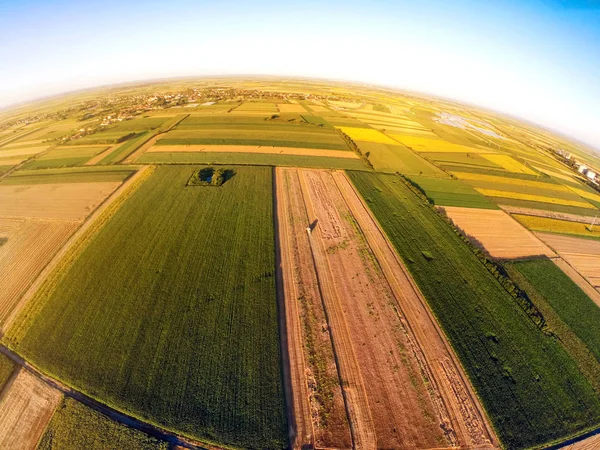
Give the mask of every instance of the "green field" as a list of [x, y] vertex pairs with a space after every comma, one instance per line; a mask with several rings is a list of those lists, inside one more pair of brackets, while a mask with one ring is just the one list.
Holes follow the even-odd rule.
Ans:
[[107, 149], [109, 147], [86, 147], [80, 148], [61, 147], [50, 150], [47, 154], [37, 157], [32, 161], [25, 165], [23, 169], [33, 169], [50, 168], [69, 167], [83, 164], [99, 153]]
[[350, 172], [350, 177], [370, 206], [379, 222], [395, 246], [427, 300], [455, 350], [485, 407], [500, 438], [507, 448], [518, 449], [538, 445], [576, 433], [600, 422], [600, 398], [563, 346], [552, 337], [544, 334], [487, 269], [467, 245], [434, 210], [411, 191], [398, 176]]
[[392, 145], [380, 143], [364, 142], [365, 141], [356, 143], [361, 151], [368, 159], [376, 171], [391, 173], [399, 172], [408, 175], [420, 175], [439, 178], [449, 178], [448, 174], [416, 153], [401, 145]]
[[136, 164], [237, 164], [241, 165], [294, 166], [312, 168], [324, 168], [358, 170], [367, 170], [365, 164], [359, 159], [291, 155], [244, 153], [236, 153], [200, 152], [196, 153], [188, 152], [146, 152], [135, 160]]
[[126, 141], [121, 145], [107, 155], [98, 162], [99, 165], [117, 163], [124, 159], [132, 153], [138, 148], [154, 136], [153, 132], [149, 131], [146, 131], [141, 133], [137, 136], [133, 138]]
[[272, 176], [272, 168], [234, 168], [235, 175], [220, 187], [185, 186], [196, 167], [187, 166], [161, 166], [130, 197], [103, 228], [97, 233], [68, 270], [58, 271], [44, 284], [18, 322], [6, 335], [11, 347], [46, 372], [99, 400], [143, 419], [196, 438], [247, 448], [284, 448], [288, 442], [282, 383], [275, 287]]
[[121, 182], [125, 180], [137, 170], [139, 166], [119, 167], [101, 167], [88, 166], [84, 167], [32, 170], [21, 170], [13, 173], [0, 181], [0, 185], [19, 185], [42, 184], [65, 183], [102, 182]]
[[422, 176], [409, 176], [410, 180], [418, 185], [433, 202], [436, 205], [491, 209], [499, 209], [496, 205], [468, 185], [459, 180], [449, 179], [435, 179]]
[[38, 450], [100, 450], [113, 449], [148, 450], [168, 450], [168, 444], [151, 437], [142, 432], [123, 425], [98, 412], [93, 410], [71, 398], [65, 398], [57, 408], [37, 447]]
[[3, 354], [0, 354], [0, 392], [7, 382], [11, 376], [15, 368], [15, 364], [8, 357]]

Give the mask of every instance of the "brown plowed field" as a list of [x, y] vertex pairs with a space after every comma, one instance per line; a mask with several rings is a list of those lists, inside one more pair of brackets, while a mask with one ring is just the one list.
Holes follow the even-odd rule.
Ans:
[[0, 186], [0, 212], [1, 216], [68, 219], [79, 220], [84, 218], [92, 211], [111, 193], [122, 183], [119, 182], [92, 182], [86, 183], [43, 184], [31, 185], [14, 185]]
[[458, 207], [442, 207], [448, 216], [460, 229], [488, 252], [492, 257], [501, 258], [517, 258], [531, 256], [555, 256], [553, 252], [532, 233], [520, 224], [505, 212], [501, 210], [482, 209]]
[[598, 290], [600, 290], [600, 241], [596, 240], [566, 236], [549, 233], [536, 233], [539, 238], [552, 248], [566, 261], [585, 278], [586, 278], [591, 285]]
[[35, 449], [44, 430], [61, 398], [60, 392], [52, 388], [24, 369], [18, 369], [15, 377], [5, 387], [0, 396], [0, 449]]
[[[283, 245], [301, 253], [312, 252], [318, 292], [313, 290], [313, 295], [320, 294], [333, 347], [355, 448], [404, 448], [491, 447], [495, 441], [475, 396], [418, 291], [376, 223], [343, 173], [313, 170], [277, 169], [277, 180], [289, 180], [278, 187], [278, 202], [290, 203], [294, 197], [299, 197], [295, 184], [300, 184], [308, 218], [291, 218], [288, 212], [288, 221], [295, 226], [296, 233], [279, 234]], [[298, 239], [292, 241], [289, 236], [303, 234], [310, 245], [298, 246]], [[310, 222], [313, 229], [309, 236], [305, 229]], [[297, 277], [296, 284], [304, 284], [304, 277]], [[290, 293], [285, 292], [285, 302], [291, 302]], [[311, 265], [306, 259], [295, 264]]]
[[66, 220], [5, 218], [0, 217], [0, 236], [8, 239], [4, 245], [0, 246], [0, 324], [5, 321], [17, 304], [19, 300], [46, 265], [78, 227], [81, 222]]

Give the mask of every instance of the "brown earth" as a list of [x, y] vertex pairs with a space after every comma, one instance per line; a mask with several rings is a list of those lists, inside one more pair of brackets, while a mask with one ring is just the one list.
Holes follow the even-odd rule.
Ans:
[[39, 184], [35, 185], [0, 185], [0, 215], [8, 217], [48, 218], [81, 220], [88, 215], [110, 194], [122, 183], [119, 182], [93, 182], [89, 183]]
[[235, 146], [229, 145], [155, 145], [148, 150], [148, 152], [207, 152], [230, 153], [247, 153], [270, 154], [295, 155], [300, 156], [315, 156], [332, 157], [354, 159], [359, 159], [359, 157], [355, 152], [340, 150], [328, 150], [308, 148], [277, 147], [265, 146], [247, 146], [239, 145]]
[[559, 255], [585, 278], [595, 289], [600, 289], [600, 240], [587, 239], [567, 236], [556, 234], [539, 232], [535, 234], [550, 247], [556, 251]]
[[520, 224], [504, 211], [497, 210], [442, 206], [442, 208], [454, 223], [458, 227], [467, 235], [472, 238], [493, 257], [500, 258], [517, 258], [531, 256], [555, 256], [553, 252], [532, 233]]
[[0, 324], [5, 321], [17, 304], [19, 300], [43, 269], [76, 229], [80, 225], [80, 221], [38, 219], [4, 218], [0, 217], [0, 236], [8, 239], [4, 245], [0, 246], [0, 309]]
[[[296, 224], [297, 236], [305, 232], [316, 269], [316, 279], [333, 345], [334, 353], [355, 448], [443, 448], [461, 446], [472, 448], [489, 448], [496, 440], [468, 383], [423, 300], [381, 231], [343, 173], [312, 170], [277, 169], [278, 179], [299, 180], [308, 216], [288, 220]], [[285, 202], [299, 196], [289, 186], [285, 186], [288, 192]], [[299, 242], [289, 242], [290, 232], [283, 240], [293, 247]], [[310, 222], [313, 226], [310, 235], [305, 230]], [[308, 250], [305, 244], [299, 251], [304, 254]], [[288, 185], [299, 184], [294, 180]]]
[[0, 449], [35, 449], [39, 440], [52, 416], [55, 409], [62, 397], [60, 392], [45, 383], [26, 370], [17, 369], [13, 377], [4, 388], [0, 396]]

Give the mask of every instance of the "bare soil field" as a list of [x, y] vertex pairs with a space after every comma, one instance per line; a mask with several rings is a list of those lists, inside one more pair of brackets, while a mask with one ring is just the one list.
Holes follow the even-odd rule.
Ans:
[[598, 290], [600, 290], [600, 241], [590, 239], [571, 237], [548, 233], [536, 233], [539, 238], [552, 248], [570, 265], [585, 278], [586, 278], [591, 285]]
[[309, 224], [297, 171], [277, 167], [275, 180], [278, 227], [276, 236], [280, 259], [278, 266], [279, 285], [278, 294], [280, 303], [285, 314], [285, 325], [282, 329], [283, 343], [283, 354], [288, 356], [288, 362], [284, 361], [284, 369], [289, 366], [292, 392], [286, 393], [293, 407], [291, 422], [292, 427], [291, 440], [293, 448], [301, 448], [307, 444], [320, 448], [351, 448], [351, 438], [329, 331], [321, 297], [305, 225]]
[[14, 185], [0, 186], [0, 212], [1, 216], [37, 218], [47, 218], [80, 220], [86, 217], [92, 211], [110, 194], [122, 183], [116, 182], [93, 182], [88, 183], [41, 184], [37, 185]]
[[350, 151], [330, 150], [306, 148], [280, 147], [258, 146], [251, 146], [211, 145], [157, 145], [150, 148], [147, 152], [207, 152], [230, 153], [249, 153], [272, 154], [333, 157], [355, 159], [360, 159], [356, 153]]
[[594, 216], [584, 216], [573, 214], [557, 212], [548, 210], [544, 210], [506, 205], [499, 205], [505, 212], [512, 214], [518, 214], [539, 217], [551, 218], [566, 221], [591, 224], [594, 223]]
[[566, 445], [563, 447], [561, 447], [561, 450], [596, 450], [600, 449], [600, 433], [595, 435], [588, 438], [573, 444]]
[[531, 232], [520, 224], [504, 211], [498, 210], [455, 207], [443, 207], [447, 215], [454, 223], [458, 227], [492, 256], [498, 258], [514, 258], [543, 255], [548, 256], [555, 256], [553, 252]]
[[[323, 328], [329, 330], [355, 448], [445, 448], [450, 447], [491, 448], [495, 441], [476, 398], [422, 298], [374, 220], [343, 173], [313, 170], [277, 169], [277, 180], [288, 180], [278, 188], [278, 199], [287, 203], [302, 194], [308, 217], [287, 218], [291, 227], [295, 226], [295, 233], [280, 234], [283, 247], [287, 246], [301, 254], [311, 251], [318, 290], [313, 290], [312, 296], [320, 295], [327, 323]], [[282, 257], [284, 278], [290, 276], [286, 260]], [[298, 259], [295, 270], [312, 262]], [[285, 293], [286, 304], [294, 299], [289, 289]], [[300, 186], [301, 194], [293, 193], [295, 184]], [[290, 240], [289, 235], [303, 236], [303, 239]], [[310, 244], [297, 245], [302, 240]]]
[[80, 224], [78, 221], [64, 220], [9, 218], [0, 218], [0, 236], [7, 239], [6, 243], [0, 247], [0, 298], [0, 324], [4, 322], [11, 313], [22, 296], [40, 273]]
[[0, 449], [35, 449], [42, 434], [61, 398], [61, 393], [57, 390], [52, 388], [25, 369], [17, 369], [13, 378], [6, 386], [0, 396]]
[[277, 107], [278, 107], [280, 112], [283, 113], [304, 113], [307, 111], [306, 110], [302, 105], [298, 104], [278, 104]]

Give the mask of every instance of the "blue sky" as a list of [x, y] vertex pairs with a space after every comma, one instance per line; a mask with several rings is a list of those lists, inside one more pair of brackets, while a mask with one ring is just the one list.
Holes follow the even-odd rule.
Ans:
[[439, 95], [509, 113], [566, 133], [600, 148], [600, 1], [534, 0], [382, 1], [312, 1], [291, 2], [223, 0], [218, 2], [176, 0], [146, 1], [62, 1], [0, 0], [0, 106], [79, 88], [116, 82], [174, 76], [232, 74], [271, 74], [307, 76], [369, 82]]

